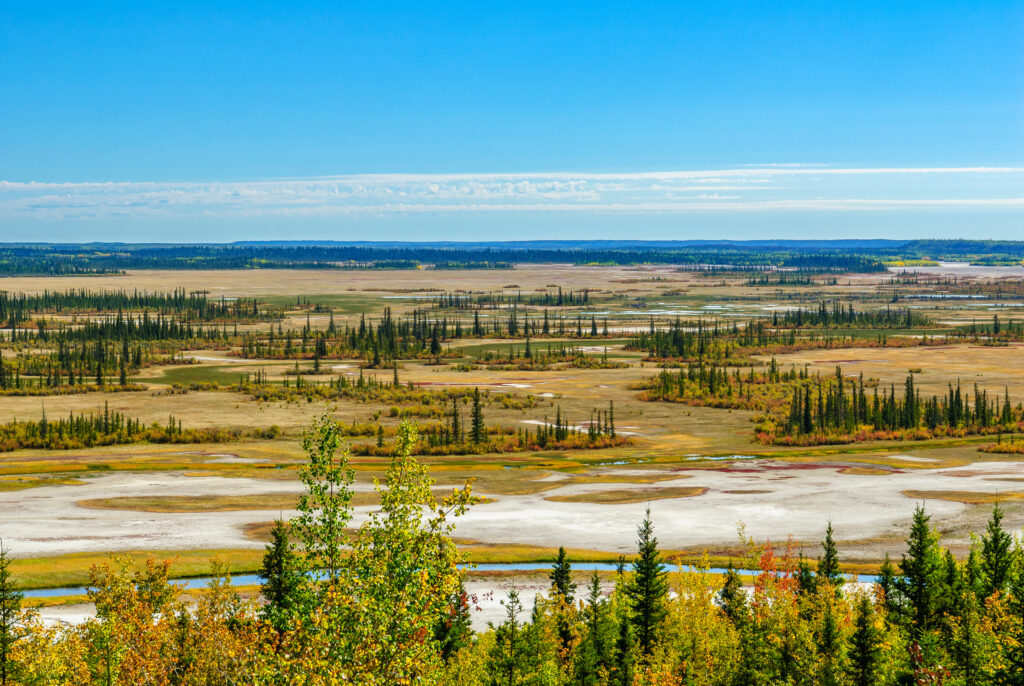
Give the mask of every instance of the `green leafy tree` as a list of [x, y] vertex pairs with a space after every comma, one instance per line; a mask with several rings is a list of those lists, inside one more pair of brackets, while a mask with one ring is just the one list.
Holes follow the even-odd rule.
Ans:
[[21, 605], [23, 598], [23, 594], [15, 589], [11, 576], [10, 569], [11, 560], [9, 551], [0, 539], [0, 685], [5, 686], [16, 683], [16, 664], [12, 657], [12, 652], [17, 642], [22, 638], [23, 630], [19, 622], [22, 617]]
[[[444, 673], [442, 649], [435, 632], [439, 621], [450, 611], [452, 596], [459, 592], [461, 579], [460, 564], [464, 561], [451, 537], [455, 527], [452, 518], [463, 514], [472, 502], [470, 487], [454, 490], [440, 502], [435, 497], [426, 467], [411, 457], [418, 437], [413, 425], [404, 421], [398, 429], [395, 447], [383, 483], [375, 483], [381, 503], [354, 535], [347, 537], [346, 555], [340, 555], [343, 532], [338, 525], [351, 519], [350, 499], [336, 502], [326, 497], [324, 483], [347, 486], [352, 482], [346, 468], [335, 460], [326, 461], [323, 456], [332, 455], [337, 428], [332, 421], [319, 420], [307, 442], [311, 463], [328, 462], [318, 472], [328, 477], [307, 480], [307, 496], [312, 492], [319, 508], [302, 510], [308, 517], [302, 524], [316, 535], [309, 538], [317, 547], [318, 559], [331, 563], [338, 552], [337, 569], [320, 584], [315, 602], [299, 631], [289, 633], [286, 644], [268, 667], [273, 682], [306, 683], [312, 674], [317, 684], [340, 683], [382, 684], [427, 683]], [[326, 540], [331, 531], [337, 537]]]
[[300, 497], [297, 507], [299, 513], [295, 525], [302, 539], [305, 555], [310, 569], [321, 571], [326, 574], [328, 582], [333, 585], [339, 583], [344, 558], [343, 549], [346, 542], [345, 529], [352, 516], [351, 502], [354, 473], [348, 465], [348, 453], [337, 455], [340, 439], [337, 423], [326, 413], [315, 420], [303, 437], [303, 448], [307, 456], [307, 462], [299, 472], [305, 491]]
[[398, 429], [394, 454], [385, 475], [385, 482], [377, 487], [380, 498], [379, 510], [372, 512], [351, 541], [349, 554], [345, 561], [348, 600], [340, 605], [342, 622], [339, 628], [346, 631], [355, 656], [356, 672], [370, 671], [380, 683], [398, 683], [431, 673], [440, 667], [433, 662], [441, 655], [433, 635], [438, 619], [449, 612], [452, 595], [459, 593], [462, 576], [457, 566], [464, 561], [451, 537], [454, 531], [453, 518], [464, 514], [472, 502], [470, 486], [454, 490], [440, 502], [435, 498], [427, 468], [411, 456], [419, 436], [411, 423], [403, 422]]
[[661, 628], [667, 614], [666, 601], [668, 593], [667, 573], [662, 562], [648, 508], [644, 520], [638, 528], [637, 553], [632, 576], [625, 590], [629, 603], [634, 631], [639, 649], [643, 655], [649, 655], [659, 637]]

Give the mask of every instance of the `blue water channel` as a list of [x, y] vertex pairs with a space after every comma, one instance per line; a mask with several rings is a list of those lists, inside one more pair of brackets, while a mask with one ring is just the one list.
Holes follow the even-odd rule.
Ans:
[[[553, 567], [550, 563], [492, 563], [475, 565], [474, 571], [519, 571], [523, 572], [548, 571]], [[65, 587], [63, 588], [35, 589], [23, 591], [25, 598], [43, 598], [73, 595], [83, 595], [87, 593], [87, 587]], [[180, 584], [186, 589], [205, 589], [213, 579], [212, 577], [196, 577], [173, 580], [173, 583]], [[579, 571], [615, 571], [618, 566], [614, 563], [572, 563], [572, 569]], [[256, 585], [262, 582], [256, 574], [232, 575], [232, 583], [239, 586]], [[864, 574], [856, 575], [846, 575], [852, 581], [862, 583], [873, 583], [877, 581], [877, 576]], [[710, 568], [709, 573], [723, 574], [728, 570], [724, 568]], [[736, 570], [743, 575], [753, 575], [761, 573], [755, 570], [742, 570]], [[676, 571], [676, 566], [665, 565], [667, 571]], [[693, 571], [694, 567], [684, 566], [683, 571]], [[627, 564], [627, 569], [631, 566]]]

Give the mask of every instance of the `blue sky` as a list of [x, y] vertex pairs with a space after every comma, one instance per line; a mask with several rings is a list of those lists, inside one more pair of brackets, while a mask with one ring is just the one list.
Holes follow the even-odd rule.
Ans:
[[1024, 2], [644, 3], [234, 3], [30, 3], [0, 2], [0, 240], [444, 239], [615, 238], [1024, 237]]

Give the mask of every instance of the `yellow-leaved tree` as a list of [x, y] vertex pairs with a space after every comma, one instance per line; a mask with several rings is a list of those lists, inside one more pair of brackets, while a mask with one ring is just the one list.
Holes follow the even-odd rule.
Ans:
[[290, 630], [276, 637], [276, 650], [267, 651], [261, 681], [316, 686], [346, 683], [399, 685], [435, 683], [443, 672], [435, 627], [460, 589], [462, 559], [452, 539], [453, 518], [463, 514], [473, 501], [469, 485], [437, 501], [426, 468], [411, 456], [418, 437], [412, 424], [402, 423], [383, 483], [375, 481], [381, 504], [354, 533], [346, 533], [345, 525], [352, 519], [351, 480], [347, 453], [338, 454], [337, 424], [326, 415], [315, 422], [304, 440], [311, 462], [302, 475], [308, 490], [299, 505], [298, 529], [303, 540], [307, 560], [318, 564], [321, 579], [311, 584], [307, 597], [307, 611], [300, 614]]

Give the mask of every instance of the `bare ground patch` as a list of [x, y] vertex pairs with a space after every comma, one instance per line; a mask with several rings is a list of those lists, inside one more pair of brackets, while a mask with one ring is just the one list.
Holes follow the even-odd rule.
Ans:
[[696, 497], [705, 494], [708, 489], [703, 487], [666, 487], [664, 488], [632, 489], [622, 489], [579, 493], [567, 495], [547, 496], [546, 500], [558, 502], [611, 504], [634, 503], [666, 499]]
[[971, 504], [985, 504], [1024, 499], [1024, 492], [980, 492], [953, 490], [946, 491], [940, 490], [905, 490], [901, 492], [906, 496], [918, 500], [943, 500]]

